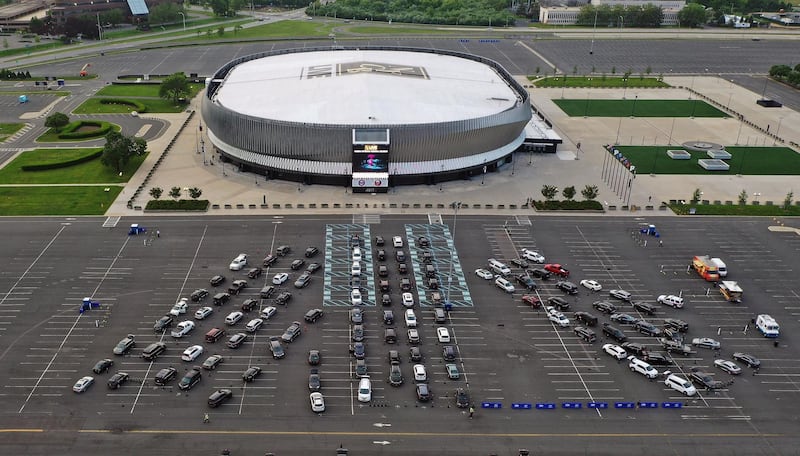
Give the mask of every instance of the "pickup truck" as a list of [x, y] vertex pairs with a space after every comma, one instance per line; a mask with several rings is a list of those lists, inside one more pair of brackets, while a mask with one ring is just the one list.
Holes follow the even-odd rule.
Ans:
[[662, 337], [657, 340], [667, 352], [683, 354], [684, 356], [688, 356], [694, 352], [691, 346], [686, 344], [681, 343], [667, 338]]

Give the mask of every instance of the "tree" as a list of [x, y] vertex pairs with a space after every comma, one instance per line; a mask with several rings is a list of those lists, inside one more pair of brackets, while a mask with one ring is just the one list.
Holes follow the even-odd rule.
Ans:
[[785, 78], [791, 74], [792, 68], [787, 65], [774, 65], [769, 69], [769, 74], [771, 77], [780, 79]]
[[149, 193], [153, 198], [157, 200], [161, 197], [163, 193], [163, 189], [159, 187], [152, 187]]
[[149, 20], [151, 24], [160, 24], [176, 22], [182, 19], [179, 12], [183, 12], [181, 7], [180, 7], [175, 3], [163, 3], [150, 8]]
[[544, 196], [547, 201], [552, 200], [556, 195], [558, 191], [557, 187], [548, 185], [543, 185], [541, 191], [542, 195]]
[[45, 126], [49, 128], [53, 128], [57, 132], [70, 123], [70, 119], [67, 115], [60, 112], [56, 112], [46, 118]]
[[[100, 20], [105, 24], [111, 24], [112, 27], [124, 22], [125, 17], [125, 13], [120, 9], [113, 9], [100, 13]], [[152, 8], [150, 17], [152, 18]]]
[[169, 194], [170, 197], [177, 200], [181, 195], [181, 188], [176, 186], [171, 188]]
[[702, 195], [702, 193], [700, 189], [698, 188], [697, 187], [693, 193], [691, 200], [692, 203], [695, 204], [699, 202]]
[[172, 100], [174, 104], [178, 104], [181, 98], [184, 98], [189, 95], [190, 91], [189, 82], [185, 75], [181, 72], [177, 72], [167, 77], [161, 84], [159, 90], [159, 96], [165, 99]]
[[783, 204], [783, 210], [787, 210], [791, 207], [793, 199], [793, 191], [789, 191], [786, 195]]
[[696, 3], [688, 3], [682, 10], [678, 12], [678, 19], [681, 26], [686, 26], [692, 28], [696, 28], [705, 24], [708, 20], [707, 11], [703, 5]]
[[117, 173], [122, 173], [132, 157], [138, 155], [145, 153], [148, 144], [143, 139], [139, 138], [123, 136], [120, 132], [112, 131], [106, 135], [106, 141], [101, 158], [101, 163], [106, 166], [113, 168]]
[[565, 187], [562, 191], [562, 196], [563, 194], [564, 198], [568, 200], [572, 200], [575, 196], [576, 192], [576, 190], [574, 186], [567, 186], [569, 187]]
[[748, 194], [744, 188], [738, 196], [738, 204], [743, 206], [747, 204], [747, 198]]
[[593, 185], [586, 185], [581, 193], [585, 200], [593, 201], [599, 194], [599, 190], [597, 186]]
[[191, 187], [188, 191], [191, 198], [196, 200], [197, 199], [202, 195], [202, 190], [196, 187]]

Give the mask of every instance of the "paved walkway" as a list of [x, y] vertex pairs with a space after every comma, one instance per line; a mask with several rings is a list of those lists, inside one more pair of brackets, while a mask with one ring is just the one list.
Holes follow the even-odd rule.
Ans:
[[[156, 186], [168, 192], [171, 187], [199, 187], [203, 192], [202, 197], [221, 208], [208, 210], [210, 214], [381, 213], [416, 213], [443, 212], [454, 200], [469, 204], [463, 211], [469, 213], [528, 215], [536, 213], [533, 209], [521, 209], [527, 198], [542, 199], [542, 185], [575, 186], [578, 193], [586, 185], [597, 185], [600, 190], [598, 200], [617, 207], [629, 204], [640, 208], [672, 199], [690, 199], [695, 188], [703, 190], [703, 200], [735, 201], [743, 188], [750, 194], [759, 193], [761, 201], [781, 202], [789, 190], [797, 186], [798, 176], [778, 176], [638, 175], [631, 185], [630, 197], [617, 195], [602, 179], [603, 145], [614, 143], [618, 135], [620, 144], [666, 144], [671, 137], [671, 145], [693, 140], [702, 140], [731, 145], [737, 142], [742, 145], [772, 145], [774, 139], [734, 119], [568, 118], [550, 99], [562, 97], [562, 89], [532, 89], [534, 103], [553, 123], [565, 141], [557, 154], [516, 154], [515, 163], [469, 181], [455, 181], [437, 185], [401, 186], [386, 194], [351, 194], [348, 188], [320, 185], [303, 186], [297, 183], [266, 179], [262, 176], [239, 172], [212, 159], [210, 142], [205, 138], [207, 165], [199, 149], [199, 96], [191, 103], [196, 112], [182, 132], [177, 132], [190, 114], [185, 113], [150, 116], [169, 121], [170, 126], [162, 137], [149, 142], [151, 154], [106, 214], [111, 215], [141, 215], [143, 211], [127, 209], [126, 204], [173, 138], [174, 144], [133, 204], [144, 207], [149, 199], [149, 189]], [[785, 108], [762, 108], [755, 103], [759, 96], [718, 77], [666, 77], [670, 85], [689, 87], [734, 110], [756, 125], [774, 132], [786, 140], [800, 143], [800, 114]], [[565, 89], [564, 98], [619, 99], [623, 97], [685, 99], [689, 97], [689, 90], [674, 89]], [[647, 215], [668, 215], [671, 211], [645, 210]], [[629, 214], [616, 210], [605, 214]], [[580, 142], [581, 152], [575, 145]]]

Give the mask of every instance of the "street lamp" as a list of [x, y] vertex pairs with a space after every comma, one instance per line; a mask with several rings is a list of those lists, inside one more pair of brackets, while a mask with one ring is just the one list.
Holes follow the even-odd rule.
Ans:
[[185, 33], [186, 29], [186, 18], [184, 13], [179, 11], [178, 14], [180, 14], [182, 16], [183, 24], [183, 30]]
[[756, 192], [754, 193], [753, 194], [755, 203], [756, 202], [758, 202], [758, 198], [762, 195], [761, 194], [760, 192]]
[[629, 117], [634, 118], [635, 116], [635, 108], [636, 102], [638, 99], [638, 95], [635, 95], [635, 98], [632, 107], [631, 116]]
[[[453, 242], [452, 251], [455, 252], [456, 227], [458, 210], [459, 210], [463, 202], [458, 201], [450, 203], [450, 206], [454, 211], [453, 229], [452, 236]], [[451, 258], [449, 265], [447, 288], [445, 294], [445, 304], [448, 305], [449, 303], [452, 275], [453, 262]]]
[[783, 119], [782, 116], [779, 120], [779, 123], [776, 129], [774, 138], [773, 142], [773, 146], [775, 146], [777, 143], [779, 133], [781, 126], [781, 124]]
[[595, 8], [595, 14], [594, 21], [592, 38], [590, 48], [589, 54], [592, 55], [593, 53], [593, 49], [595, 38], [598, 13], [599, 9]]
[[100, 22], [99, 13], [100, 12], [96, 13], [97, 20], [98, 36], [98, 41], [102, 41], [102, 28]]
[[624, 20], [623, 16], [619, 16], [620, 22], [620, 28], [621, 30], [624, 26]]

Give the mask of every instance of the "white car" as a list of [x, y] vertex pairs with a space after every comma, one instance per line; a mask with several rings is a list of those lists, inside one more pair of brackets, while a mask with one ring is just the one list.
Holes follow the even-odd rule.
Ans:
[[203, 353], [204, 349], [201, 345], [194, 345], [187, 348], [183, 353], [181, 357], [182, 361], [191, 362], [197, 359]]
[[741, 374], [742, 370], [737, 364], [731, 361], [727, 360], [717, 359], [713, 362], [715, 366], [732, 375], [737, 375]]
[[314, 392], [309, 395], [310, 398], [311, 408], [313, 412], [325, 412], [325, 407], [324, 398], [321, 392]]
[[229, 269], [233, 271], [238, 271], [243, 269], [247, 264], [247, 254], [241, 253], [229, 264]]
[[94, 378], [91, 376], [85, 376], [78, 380], [74, 385], [72, 389], [74, 392], [79, 393], [85, 392], [94, 382]]
[[274, 306], [269, 306], [263, 309], [262, 310], [260, 316], [263, 320], [268, 320], [274, 316], [276, 314], [277, 310]]
[[445, 327], [438, 327], [436, 331], [438, 340], [441, 343], [448, 343], [452, 340], [451, 339], [448, 329]]
[[420, 364], [415, 364], [413, 367], [414, 379], [418, 382], [425, 382], [427, 379], [427, 375], [426, 370], [424, 365]]
[[541, 263], [539, 264], [545, 263], [545, 257], [538, 252], [527, 249], [522, 249], [521, 253], [523, 258], [536, 263]]
[[362, 260], [362, 253], [360, 247], [355, 247], [354, 249], [353, 247], [352, 260], [354, 262], [361, 262]]
[[692, 340], [692, 344], [701, 348], [705, 348], [710, 349], [717, 350], [721, 348], [720, 342], [712, 338], [704, 337], [702, 338], [695, 338]]
[[392, 238], [393, 246], [396, 248], [402, 248], [404, 244], [401, 236], [395, 236]]
[[597, 282], [598, 281], [585, 279], [580, 281], [580, 285], [590, 290], [594, 291], [598, 291], [602, 290], [602, 286]]
[[272, 282], [272, 283], [276, 285], [280, 285], [284, 283], [288, 280], [290, 274], [286, 273], [278, 273], [273, 277]]
[[350, 294], [351, 300], [352, 305], [356, 306], [358, 305], [362, 305], [363, 301], [362, 300], [362, 296], [360, 290], [356, 289], [352, 289]]
[[676, 309], [683, 308], [684, 304], [684, 298], [674, 295], [659, 295], [656, 301], [664, 305], [667, 305]]
[[410, 309], [408, 309], [405, 314], [405, 320], [406, 326], [410, 328], [414, 328], [417, 327], [417, 321], [415, 313]]
[[179, 323], [173, 331], [171, 332], [171, 336], [175, 338], [181, 338], [187, 334], [195, 328], [194, 322], [187, 320]]
[[359, 383], [357, 398], [357, 401], [365, 403], [371, 401], [371, 392], [372, 394], [371, 386], [371, 382], [369, 377], [362, 377]]
[[499, 277], [495, 279], [495, 285], [502, 290], [508, 293], [514, 293], [515, 289], [514, 285], [503, 277]]
[[561, 327], [566, 327], [570, 326], [570, 322], [568, 318], [562, 313], [553, 307], [548, 305], [545, 309], [547, 312], [549, 321], [550, 321], [557, 325]]
[[485, 269], [481, 268], [479, 268], [474, 271], [477, 276], [485, 280], [491, 280], [495, 277], [494, 276], [491, 272]]
[[402, 293], [402, 303], [404, 307], [409, 308], [414, 306], [414, 301], [413, 294], [409, 292], [404, 292], [406, 293]]
[[170, 311], [169, 314], [174, 316], [178, 316], [187, 312], [188, 306], [188, 302], [187, 298], [181, 298], [181, 300], [174, 305]]
[[687, 396], [693, 396], [697, 393], [696, 389], [692, 384], [692, 382], [682, 377], [675, 374], [670, 374], [665, 381], [665, 385]]
[[206, 318], [212, 314], [213, 312], [213, 308], [209, 307], [205, 306], [207, 307], [202, 307], [195, 312], [194, 317], [195, 319], [202, 320]]
[[243, 317], [243, 313], [239, 311], [235, 311], [228, 314], [225, 319], [225, 323], [228, 325], [234, 325], [240, 321]]
[[246, 326], [246, 330], [249, 332], [256, 332], [263, 324], [264, 320], [260, 318], [256, 318], [249, 321]]
[[617, 345], [613, 344], [606, 344], [601, 347], [605, 353], [613, 357], [618, 360], [622, 360], [627, 358], [627, 352], [621, 347]]

